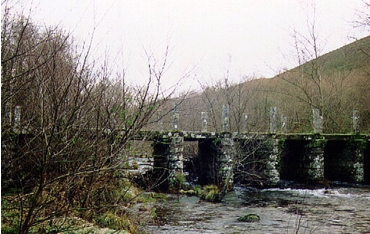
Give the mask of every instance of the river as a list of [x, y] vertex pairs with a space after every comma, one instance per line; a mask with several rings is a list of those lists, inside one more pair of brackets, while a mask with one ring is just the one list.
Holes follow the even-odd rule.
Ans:
[[[199, 233], [303, 233], [370, 233], [370, 187], [355, 188], [345, 187], [327, 189], [317, 189], [313, 190], [305, 189], [265, 189], [261, 190], [239, 186], [235, 186], [234, 191], [228, 193], [222, 203], [212, 203], [201, 201], [196, 197], [183, 195], [179, 196], [172, 195], [165, 201], [156, 203], [157, 225], [147, 224], [144, 228], [147, 233], [166, 233], [171, 234], [182, 233], [186, 234]], [[239, 222], [238, 218], [247, 214], [257, 214], [261, 219], [257, 222]]]

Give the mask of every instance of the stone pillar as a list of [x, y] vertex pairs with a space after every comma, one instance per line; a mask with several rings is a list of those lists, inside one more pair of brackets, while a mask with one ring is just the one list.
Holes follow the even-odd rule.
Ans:
[[207, 132], [208, 128], [207, 130], [208, 124], [207, 122], [208, 118], [208, 113], [206, 112], [201, 112], [201, 132]]
[[276, 185], [280, 180], [280, 174], [278, 170], [279, 158], [280, 158], [279, 155], [280, 148], [279, 139], [271, 138], [269, 143], [271, 144], [271, 151], [268, 156], [266, 163], [266, 169], [265, 173], [268, 179], [269, 186], [270, 185]]
[[355, 134], [359, 134], [360, 130], [359, 132], [359, 111], [357, 110], [353, 110], [352, 125], [354, 135]]
[[234, 141], [231, 137], [227, 136], [225, 136], [221, 138], [220, 149], [220, 155], [218, 156], [219, 168], [219, 172], [218, 177], [221, 181], [222, 185], [227, 189], [223, 192], [225, 192], [232, 188], [233, 186], [233, 176], [234, 178], [233, 169], [233, 158], [235, 155], [235, 148]]
[[158, 125], [158, 129], [161, 133], [163, 130], [163, 116], [162, 111], [158, 111], [157, 120]]
[[326, 140], [322, 139], [312, 139], [310, 143], [306, 146], [306, 158], [304, 166], [307, 181], [312, 182], [316, 182], [322, 180], [324, 177], [324, 150], [326, 142]]
[[184, 148], [183, 143], [184, 145], [184, 139], [183, 137], [178, 135], [179, 134], [175, 134], [172, 138], [171, 141], [169, 153], [168, 158], [169, 165], [170, 175], [174, 176], [178, 173], [183, 174], [183, 154]]
[[173, 130], [178, 131], [179, 129], [179, 107], [177, 103], [174, 103], [173, 112]]
[[243, 130], [244, 132], [248, 132], [248, 116], [245, 112], [243, 115], [244, 119], [243, 120]]
[[154, 172], [153, 181], [157, 184], [159, 189], [164, 191], [168, 190], [171, 183], [175, 178], [179, 174], [183, 174], [183, 152], [184, 148], [183, 146], [184, 138], [176, 134], [173, 136], [166, 136], [161, 139], [157, 139], [153, 144]]
[[315, 108], [314, 110], [313, 108], [313, 123], [314, 133], [319, 133], [319, 134], [323, 133], [323, 117], [322, 115], [321, 117], [320, 110]]
[[230, 132], [230, 120], [229, 109], [229, 105], [223, 105], [222, 108], [222, 116], [223, 132]]
[[365, 173], [364, 168], [364, 160], [366, 147], [367, 143], [366, 140], [362, 139], [351, 139], [351, 140], [347, 142], [347, 146], [345, 152], [345, 154], [347, 161], [344, 165], [346, 165], [345, 169], [343, 169], [347, 172], [349, 179], [348, 181], [354, 183], [363, 183], [365, 179], [364, 174]]
[[9, 102], [8, 101], [5, 105], [5, 123], [9, 124], [10, 126], [12, 123], [12, 115], [11, 106]]
[[14, 125], [16, 126], [20, 125], [21, 117], [21, 107], [19, 106], [15, 106], [14, 113]]
[[277, 130], [277, 107], [271, 107], [270, 112], [270, 133], [275, 134]]
[[352, 180], [356, 183], [363, 183], [364, 181], [364, 172], [365, 174], [364, 167], [364, 151], [361, 146], [361, 144], [359, 144], [354, 147], [356, 147], [355, 152], [354, 151], [355, 156], [353, 164], [353, 170], [352, 174], [353, 176]]
[[17, 132], [18, 131], [22, 131], [20, 130], [21, 118], [21, 107], [19, 106], [15, 106], [14, 111], [14, 126]]
[[281, 115], [281, 133], [284, 134], [287, 132], [287, 119], [285, 115]]

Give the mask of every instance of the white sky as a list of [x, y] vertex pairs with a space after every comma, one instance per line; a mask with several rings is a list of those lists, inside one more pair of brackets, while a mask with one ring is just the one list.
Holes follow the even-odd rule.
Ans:
[[[144, 50], [154, 54], [157, 59], [161, 61], [166, 46], [170, 45], [171, 51], [169, 58], [171, 65], [165, 79], [167, 85], [173, 84], [187, 71], [193, 69], [191, 75], [183, 81], [182, 89], [199, 87], [198, 80], [208, 84], [225, 77], [226, 71], [229, 70], [229, 79], [238, 83], [243, 76], [272, 77], [281, 69], [294, 67], [297, 61], [293, 59], [293, 41], [291, 35], [294, 28], [305, 34], [307, 30], [307, 20], [315, 18], [323, 53], [329, 52], [353, 41], [350, 37], [362, 38], [369, 33], [355, 30], [352, 23], [356, 18], [358, 11], [364, 8], [363, 0], [215, 0], [61, 0], [33, 0], [33, 19], [46, 25], [60, 24], [63, 28], [72, 31], [73, 35], [81, 41], [89, 39], [95, 24], [94, 45], [94, 56], [98, 58], [106, 53], [110, 56], [112, 66], [125, 68], [127, 78], [133, 83], [146, 80], [146, 56]], [[312, 5], [315, 5], [316, 13], [314, 18]], [[23, 0], [23, 4], [30, 4], [31, 1]]]

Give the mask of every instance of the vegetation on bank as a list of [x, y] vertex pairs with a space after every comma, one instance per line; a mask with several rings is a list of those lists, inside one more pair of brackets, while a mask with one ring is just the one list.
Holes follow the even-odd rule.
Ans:
[[[135, 187], [127, 181], [119, 187], [113, 190], [109, 196], [113, 199], [121, 200], [119, 205], [112, 205], [108, 202], [101, 205], [94, 210], [90, 209], [83, 209], [79, 207], [70, 207], [68, 214], [53, 214], [54, 210], [47, 210], [42, 213], [28, 231], [30, 233], [114, 233], [143, 233], [141, 226], [146, 224], [141, 221], [133, 213], [132, 207], [136, 205], [141, 207], [138, 213], [146, 212], [149, 219], [154, 223], [156, 218], [155, 210], [151, 205], [153, 202], [166, 199], [166, 196], [153, 193], [147, 193]], [[26, 205], [20, 194], [6, 194], [2, 196], [2, 233], [19, 233], [19, 228], [22, 221], [21, 207]], [[43, 194], [50, 200], [44, 202], [46, 207], [51, 204], [50, 199], [56, 199], [47, 194]]]
[[11, 233], [74, 232], [74, 227], [84, 221], [101, 226], [107, 226], [135, 232], [136, 221], [121, 208], [130, 206], [142, 192], [136, 191], [130, 180], [130, 171], [133, 167], [129, 157], [136, 152], [130, 148], [130, 142], [138, 132], [147, 126], [160, 107], [170, 100], [175, 90], [169, 90], [165, 95], [161, 90], [161, 78], [166, 67], [168, 50], [164, 52], [163, 61], [148, 58], [147, 85], [135, 87], [126, 84], [124, 74], [112, 74], [107, 60], [102, 66], [90, 56], [92, 48], [90, 42], [80, 45], [76, 44], [71, 34], [57, 27], [35, 25], [29, 16], [19, 15], [14, 11], [9, 1], [4, 1], [2, 10], [1, 53], [1, 102], [2, 158], [1, 162], [2, 194], [2, 232]]
[[174, 176], [174, 177], [170, 182], [168, 192], [172, 193], [177, 194], [192, 196], [197, 196], [202, 200], [210, 202], [217, 202], [221, 201], [220, 192], [220, 188], [216, 185], [207, 185], [203, 186], [197, 185], [191, 185], [187, 183], [186, 178], [184, 174], [179, 173]]

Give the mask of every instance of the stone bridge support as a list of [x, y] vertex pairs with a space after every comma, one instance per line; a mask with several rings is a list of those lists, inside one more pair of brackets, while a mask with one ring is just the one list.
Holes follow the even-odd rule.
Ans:
[[234, 162], [233, 158], [235, 157], [236, 152], [234, 139], [230, 137], [226, 136], [221, 139], [220, 145], [220, 149], [218, 157], [219, 165], [218, 176], [221, 181], [220, 181], [222, 186], [223, 185], [226, 191], [230, 190], [233, 186], [233, 182], [234, 174], [233, 172], [234, 168]]
[[170, 172], [170, 177], [175, 175], [178, 174], [183, 174], [183, 167], [184, 169], [183, 163], [184, 139], [182, 136], [176, 135], [172, 137], [170, 146], [169, 151], [168, 159]]
[[303, 173], [306, 178], [308, 183], [313, 183], [324, 180], [324, 152], [326, 141], [327, 140], [321, 139], [313, 139], [304, 147], [306, 147], [304, 168]]
[[313, 136], [310, 136], [305, 139], [292, 139], [286, 140], [281, 143], [280, 166], [280, 170], [281, 180], [295, 181], [302, 183], [316, 183], [324, 179], [324, 154], [325, 150], [326, 140], [320, 138], [318, 139]]
[[219, 186], [222, 190], [227, 191], [232, 188], [233, 185], [234, 175], [233, 171], [234, 167], [234, 163], [233, 159], [236, 152], [234, 139], [228, 136], [222, 136], [212, 139], [203, 139], [199, 140], [199, 150], [196, 165], [197, 169], [197, 173], [196, 177], [199, 177], [199, 185], [208, 185], [213, 184]]
[[364, 177], [364, 152], [361, 147], [356, 147], [356, 149], [354, 152], [354, 158], [352, 173], [352, 179], [354, 182], [355, 183], [363, 183], [365, 178]]
[[183, 147], [184, 139], [181, 135], [180, 137], [177, 133], [173, 136], [169, 136], [158, 140], [153, 143], [154, 172], [155, 178], [153, 178], [156, 182], [158, 188], [162, 190], [168, 190], [173, 182], [175, 181], [177, 176], [183, 174], [183, 155], [184, 145]]
[[369, 171], [365, 165], [369, 165], [369, 157], [367, 147], [367, 141], [363, 139], [341, 137], [337, 137], [326, 139], [323, 137], [310, 136], [305, 139], [300, 139], [286, 140], [284, 145], [280, 163], [282, 180], [290, 180], [305, 183], [311, 183], [335, 181], [354, 183], [358, 184], [367, 182]]
[[338, 140], [328, 141], [325, 151], [325, 178], [332, 181], [337, 181], [353, 183], [364, 183], [369, 178], [366, 176], [368, 165], [369, 155], [367, 154], [368, 150], [368, 145], [366, 140], [358, 139], [349, 139], [345, 140]]
[[265, 174], [267, 178], [268, 181], [267, 181], [270, 186], [273, 186], [277, 184], [280, 180], [280, 172], [278, 171], [278, 167], [280, 160], [281, 145], [279, 139], [273, 138], [271, 138], [268, 143], [269, 143], [271, 147], [267, 157]]

